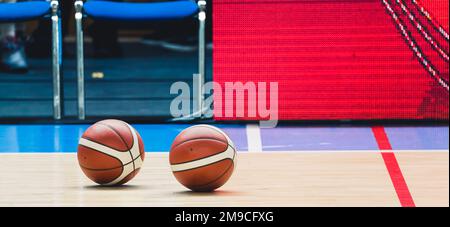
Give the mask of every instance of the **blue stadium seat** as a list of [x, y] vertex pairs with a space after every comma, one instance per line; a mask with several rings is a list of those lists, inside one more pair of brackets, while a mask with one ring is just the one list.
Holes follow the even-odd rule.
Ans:
[[24, 21], [33, 19], [40, 18], [50, 13], [51, 9], [50, 3], [45, 1], [31, 1], [29, 2], [7, 3], [0, 3], [0, 22], [9, 22], [13, 21], [15, 22], [20, 21]]
[[198, 7], [195, 2], [188, 0], [166, 2], [144, 3], [125, 3], [105, 1], [91, 1], [86, 2], [84, 5], [84, 13], [90, 17], [108, 20], [131, 21], [142, 21], [155, 20], [172, 19], [183, 18], [191, 16], [198, 12]]
[[[83, 23], [83, 18], [87, 17], [104, 20], [131, 22], [141, 21], [145, 22], [150, 21], [177, 19], [198, 16], [199, 23], [198, 66], [198, 72], [199, 78], [197, 82], [199, 87], [203, 87], [203, 82], [205, 79], [205, 37], [206, 15], [206, 0], [180, 0], [165, 2], [151, 2], [145, 3], [115, 2], [104, 0], [89, 0], [85, 2], [81, 0], [75, 0], [75, 14], [77, 41], [77, 64], [78, 106], [78, 118], [82, 120], [85, 119], [85, 97], [84, 74], [84, 46]], [[196, 117], [202, 117], [203, 111], [204, 95], [202, 89], [198, 89], [197, 98]]]

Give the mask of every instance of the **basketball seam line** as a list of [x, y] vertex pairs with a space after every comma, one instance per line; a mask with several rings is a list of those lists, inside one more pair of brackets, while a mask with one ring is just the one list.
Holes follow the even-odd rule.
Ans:
[[[82, 144], [79, 144], [79, 146], [84, 147], [88, 149], [90, 149], [98, 152], [105, 155], [115, 159], [119, 162], [123, 164], [121, 160], [118, 158], [103, 152], [93, 148], [86, 146]], [[95, 142], [91, 140], [83, 137], [82, 138], [92, 142]], [[115, 168], [111, 168], [111, 169], [115, 169], [120, 167], [116, 167]], [[113, 149], [113, 148], [106, 146], [107, 147], [111, 149]], [[79, 165], [84, 168], [81, 164]], [[99, 143], [100, 144], [104, 146], [103, 144]]]
[[[109, 125], [99, 122], [98, 124], [97, 122], [97, 124], [105, 126], [109, 128], [113, 131], [114, 131], [114, 133], [118, 135], [123, 143], [124, 143], [127, 148], [127, 150], [129, 150], [133, 147], [134, 143], [134, 141], [132, 141], [131, 147], [129, 146], [128, 145], [126, 142], [117, 130]], [[126, 125], [125, 125], [128, 130], [130, 130], [130, 128]], [[132, 133], [131, 130], [130, 133]]]
[[[234, 165], [234, 160], [236, 156], [236, 151], [233, 147], [229, 146], [230, 147], [233, 149], [234, 153], [232, 158], [225, 158], [221, 160], [216, 161], [212, 163], [210, 163], [206, 165], [196, 167], [188, 169], [177, 171], [172, 171], [175, 173], [187, 171], [196, 169], [209, 166], [213, 164], [215, 164], [225, 160], [231, 160], [233, 163]], [[204, 159], [204, 158], [200, 158], [202, 159], [192, 160], [194, 161], [184, 162], [186, 163], [193, 162]], [[224, 150], [226, 151], [216, 154], [214, 154], [217, 155], [225, 152], [229, 149]], [[212, 155], [211, 156], [205, 157], [206, 158], [213, 156], [215, 155]], [[185, 163], [180, 163], [180, 164], [184, 164]], [[174, 164], [174, 165], [178, 165], [178, 164]]]
[[[84, 139], [93, 143], [96, 143], [111, 149], [118, 152], [123, 153], [131, 152], [130, 151], [130, 149], [125, 151], [118, 150], [115, 148], [105, 145], [90, 138], [87, 138], [83, 136], [82, 139]], [[116, 159], [120, 162], [122, 163], [123, 162], [119, 159], [115, 157], [105, 153], [99, 150], [86, 146], [82, 144], [79, 144], [79, 146], [82, 146], [99, 152], [103, 154], [107, 155]], [[141, 156], [140, 154], [139, 156]], [[132, 158], [133, 160], [133, 157]]]
[[[120, 160], [117, 158], [107, 154], [101, 151], [85, 146], [84, 147], [94, 150], [95, 150], [103, 154], [105, 154], [116, 159], [123, 164], [122, 167], [131, 163], [132, 162], [133, 162], [133, 171], [136, 170], [134, 161], [138, 159], [136, 158], [134, 158], [131, 152], [131, 149], [120, 134], [112, 127], [106, 124], [102, 123], [97, 123], [112, 130], [121, 140], [126, 147], [128, 149], [125, 151], [119, 150], [116, 148], [111, 147], [96, 141], [93, 139], [86, 136], [82, 136], [82, 138], [92, 142], [97, 143], [104, 146], [114, 150], [116, 150], [120, 152], [127, 152], [130, 154], [132, 161], [131, 161], [125, 164]], [[130, 131], [130, 127], [127, 126], [129, 125], [124, 125], [129, 129]], [[115, 167], [117, 168], [112, 168], [110, 169], [115, 169], [120, 167]], [[134, 140], [131, 142], [133, 142], [132, 145], [134, 145]], [[141, 157], [141, 153], [140, 155], [137, 157]], [[80, 146], [84, 146], [82, 145], [80, 144]], [[137, 133], [136, 130], [135, 133]]]
[[[85, 167], [80, 164], [79, 164], [82, 169], [86, 169], [90, 171], [102, 171], [111, 170], [119, 168], [121, 168], [121, 170], [119, 176], [122, 175], [122, 174], [124, 170], [124, 166], [121, 160], [116, 157], [113, 156], [98, 150], [81, 144], [78, 145], [86, 148], [89, 149], [99, 152], [101, 152], [100, 153], [113, 158], [122, 163], [122, 166], [114, 168], [108, 169], [98, 170], [90, 169]], [[85, 138], [85, 136], [82, 136], [83, 139], [93, 142], [90, 138]], [[104, 144], [98, 143], [104, 146], [109, 148], [112, 149], [117, 150], [108, 146], [103, 145]], [[97, 143], [96, 141], [95, 143]], [[119, 152], [121, 152], [120, 150]]]
[[197, 161], [211, 157], [225, 152], [227, 151], [230, 146], [233, 150], [235, 154], [236, 152], [236, 151], [233, 146], [227, 145], [226, 149], [225, 150], [218, 153], [212, 154], [198, 159], [186, 161], [184, 162], [174, 163], [170, 163], [170, 165], [177, 165], [184, 164], [192, 162]]
[[234, 156], [232, 160], [232, 158], [225, 158], [211, 163], [201, 166], [195, 167], [188, 169], [181, 170], [177, 171], [172, 171], [175, 173], [183, 172], [192, 170], [205, 167], [221, 162], [225, 160], [235, 161], [234, 160]]
[[[228, 135], [224, 132], [216, 128], [209, 125], [206, 125], [202, 124], [204, 125], [196, 125], [191, 127], [201, 127], [211, 129], [217, 132], [223, 136], [224, 136], [227, 141], [226, 142], [229, 146], [229, 139], [231, 140]], [[235, 150], [236, 150], [232, 145], [231, 147]], [[177, 147], [179, 145], [178, 143]], [[187, 129], [183, 130], [184, 131]], [[186, 142], [185, 140], [184, 142]]]
[[[120, 137], [128, 148], [129, 149], [131, 149], [132, 148], [134, 144], [134, 140], [131, 141], [131, 146], [129, 147], [125, 140], [117, 131], [117, 130], [109, 125], [108, 125], [104, 123], [100, 122], [99, 124], [105, 125], [107, 126], [116, 132]], [[131, 129], [127, 123], [123, 122], [119, 122], [119, 124], [126, 126], [124, 127], [131, 131], [130, 132], [132, 135], [133, 133], [131, 130]]]
[[[115, 134], [119, 136], [119, 137], [123, 143], [127, 148], [128, 153], [130, 154], [132, 160], [133, 160], [135, 160], [132, 153], [131, 154], [131, 150], [134, 145], [134, 138], [132, 141], [131, 147], [129, 146], [128, 145], [125, 140], [117, 130], [109, 125], [105, 124], [100, 122], [99, 125], [102, 125], [112, 130]], [[128, 125], [125, 125], [125, 127], [129, 130], [132, 135], [133, 133]], [[133, 162], [133, 172], [135, 169], [135, 165], [134, 161]]]
[[228, 141], [226, 141], [218, 140], [217, 138], [209, 137], [198, 137], [200, 138], [195, 138], [187, 140], [184, 141], [177, 144], [177, 145], [172, 147], [171, 149], [174, 149], [179, 146], [186, 143], [191, 141], [202, 140], [202, 139], [205, 140], [212, 140], [216, 141], [226, 144], [228, 144], [229, 146]]
[[231, 163], [229, 167], [225, 170], [227, 171], [223, 171], [225, 172], [223, 173], [217, 178], [210, 182], [206, 184], [200, 185], [195, 185], [191, 187], [197, 187], [204, 188], [214, 183], [223, 177], [232, 167], [233, 165], [234, 167], [234, 163]]
[[126, 178], [132, 174], [134, 176], [130, 178], [133, 179], [136, 175], [136, 169], [134, 170], [126, 176], [120, 181], [116, 184], [118, 185], [122, 185], [124, 183], [122, 183]]
[[[132, 145], [129, 149], [129, 152], [133, 160], [133, 179], [136, 175], [136, 170], [135, 161], [137, 158], [135, 160], [134, 158], [132, 153], [131, 150], [135, 144], [136, 145], [138, 146], [139, 155], [138, 156], [139, 159], [141, 156], [142, 158], [141, 151], [139, 144], [139, 139], [137, 130], [136, 130], [127, 123], [123, 122], [120, 122], [120, 123], [125, 125], [130, 131], [132, 135], [133, 140], [132, 141]], [[134, 141], [133, 132], [136, 134], [137, 141]], [[120, 133], [119, 136], [123, 139], [120, 135]], [[125, 140], [124, 143], [126, 144]], [[135, 143], [137, 142], [137, 144]]]
[[[85, 139], [91, 142], [100, 144], [101, 145], [117, 151], [119, 152], [123, 152], [124, 153], [129, 151], [129, 149], [122, 151], [124, 150], [119, 150], [116, 148], [114, 148], [110, 146], [104, 144], [100, 142], [94, 141], [96, 140], [87, 136], [83, 135], [81, 138]], [[80, 144], [78, 144], [81, 146], [84, 146]], [[84, 147], [86, 147], [85, 145]]]
[[130, 164], [132, 162], [136, 160], [142, 156], [138, 156], [135, 160], [132, 161], [127, 163], [128, 164], [123, 164], [125, 165], [117, 167], [113, 168], [103, 169], [96, 169], [88, 168], [84, 166], [83, 167], [80, 163], [80, 167], [82, 167], [84, 169], [92, 171], [105, 171], [112, 170], [120, 168], [122, 168], [122, 172], [121, 173], [123, 172], [123, 167]]
[[[80, 164], [80, 168], [81, 167], [88, 170], [95, 171], [102, 171], [111, 170], [123, 167], [127, 165], [128, 165], [133, 162], [139, 158], [141, 158], [141, 155], [137, 156], [136, 158], [129, 162], [117, 167], [105, 169], [94, 169], [86, 167]], [[114, 157], [104, 153], [95, 149], [94, 149], [87, 147], [88, 148], [99, 152], [103, 154], [107, 155], [116, 159], [118, 159]], [[85, 147], [87, 146], [81, 145], [79, 145]]]
[[[98, 123], [101, 125], [107, 126], [106, 127], [111, 129], [116, 135], [118, 135], [121, 140], [125, 145], [128, 149], [128, 153], [130, 154], [132, 160], [133, 166], [133, 173], [135, 170], [135, 165], [134, 160], [135, 160], [131, 151], [131, 150], [134, 145], [134, 139], [132, 134], [132, 144], [130, 148], [124, 139], [118, 131], [114, 128], [109, 125], [102, 123]], [[126, 125], [125, 126], [129, 131], [130, 129], [130, 133], [133, 134], [133, 131], [131, 131], [131, 128]], [[139, 151], [140, 153], [140, 150]]]
[[[232, 142], [231, 139], [226, 133], [219, 129], [210, 125], [201, 125], [197, 127], [202, 127], [209, 128], [216, 131], [217, 132], [221, 134], [226, 138], [227, 142], [228, 143]], [[230, 146], [233, 147], [234, 150], [237, 150], [234, 148], [236, 147]]]
[[[136, 169], [136, 164], [134, 162], [137, 159], [134, 159], [133, 154], [132, 152], [131, 154], [131, 150], [135, 144], [133, 143], [135, 143], [133, 135], [133, 129], [126, 124], [125, 127], [129, 130], [130, 130], [132, 140], [131, 143], [131, 148], [130, 146], [129, 148], [127, 143], [123, 137], [112, 127], [108, 125], [107, 126], [113, 130], [120, 138], [124, 144], [128, 147], [128, 152], [130, 154], [132, 162], [133, 162], [133, 172], [132, 172], [133, 174]], [[138, 144], [139, 156], [141, 155], [141, 149], [140, 151], [139, 146]], [[128, 173], [127, 177], [129, 175]], [[123, 124], [122, 122], [121, 124]], [[136, 133], [135, 131], [134, 133]]]
[[234, 160], [236, 155], [236, 151], [233, 155], [233, 159], [231, 164], [230, 165], [226, 170], [225, 172], [224, 170], [224, 174], [223, 172], [219, 177], [208, 183], [203, 185], [197, 186], [194, 187], [206, 187], [206, 186], [211, 184], [215, 182], [224, 176], [231, 168], [232, 166], [234, 169]]
[[[234, 161], [236, 154], [235, 152], [233, 156], [232, 162], [228, 168], [218, 177], [210, 182], [202, 185], [196, 185], [191, 187], [203, 187], [203, 188], [215, 182], [221, 178], [230, 170], [233, 165], [234, 167]], [[221, 160], [221, 161], [229, 159], [228, 157], [227, 159], [225, 159]], [[208, 164], [207, 166], [209, 166]]]

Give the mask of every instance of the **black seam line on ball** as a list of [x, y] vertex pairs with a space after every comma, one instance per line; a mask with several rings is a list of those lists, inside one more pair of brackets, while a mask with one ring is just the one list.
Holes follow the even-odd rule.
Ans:
[[229, 166], [220, 176], [208, 183], [207, 184], [197, 185], [191, 186], [193, 187], [197, 187], [204, 188], [208, 186], [209, 185], [214, 183], [220, 179], [233, 167], [234, 167], [234, 162], [232, 162]]
[[[191, 126], [194, 127], [198, 127], [211, 129], [217, 132], [223, 136], [224, 136], [226, 141], [225, 143], [229, 143], [231, 141], [228, 141], [229, 136], [224, 132], [219, 129], [216, 128], [212, 126], [206, 125], [197, 125], [195, 126]], [[236, 150], [235, 147], [231, 146], [235, 150]], [[183, 130], [184, 131], [187, 129]]]
[[[115, 134], [119, 136], [119, 137], [123, 143], [128, 149], [128, 153], [129, 153], [132, 160], [133, 160], [135, 160], [132, 153], [131, 150], [135, 142], [134, 139], [133, 135], [133, 131], [131, 131], [135, 129], [130, 129], [130, 127], [127, 127], [129, 126], [125, 124], [125, 126], [130, 132], [132, 136], [132, 142], [131, 147], [129, 147], [125, 140], [117, 130], [113, 127], [107, 124], [101, 123], [98, 124], [103, 125], [112, 130]], [[136, 170], [134, 161], [133, 162], [133, 172]], [[124, 123], [119, 122], [122, 124]]]
[[[118, 152], [124, 153], [126, 152], [130, 152], [130, 150], [124, 151], [118, 150], [109, 146], [103, 144], [98, 142], [94, 141], [93, 140], [88, 138], [82, 137], [82, 138], [91, 142], [96, 143], [109, 148]], [[78, 145], [89, 149], [94, 150], [101, 153], [116, 159], [120, 162], [122, 163], [123, 162], [119, 159], [115, 157], [101, 151], [87, 146], [82, 144], [80, 144]], [[134, 160], [132, 154], [131, 157], [134, 163], [135, 158]], [[124, 165], [126, 165], [132, 162], [128, 162], [127, 164], [122, 164]], [[142, 155], [137, 156], [139, 157]], [[111, 168], [114, 169], [116, 168]]]
[[80, 167], [81, 167], [88, 170], [93, 171], [104, 171], [111, 170], [124, 167], [124, 166], [128, 165], [132, 162], [133, 162], [142, 156], [139, 155], [137, 158], [127, 163], [117, 167], [104, 169], [94, 169], [83, 166], [80, 163]]
[[221, 154], [227, 151], [229, 147], [230, 148], [231, 147], [232, 148], [234, 152], [236, 152], [234, 148], [228, 145], [226, 149], [225, 150], [218, 153], [217, 153], [210, 155], [197, 159], [183, 162], [175, 163], [170, 163], [170, 165], [176, 165], [188, 163], [201, 160], [204, 159], [217, 155]]
[[[127, 165], [128, 165], [133, 162], [139, 158], [141, 158], [141, 155], [140, 155], [133, 160], [127, 163], [117, 167], [104, 169], [94, 169], [83, 166], [80, 163], [80, 167], [81, 167], [88, 170], [95, 171], [102, 171], [111, 170], [123, 167]], [[112, 156], [111, 156], [111, 157], [115, 158]], [[99, 150], [98, 152], [100, 152]], [[109, 154], [108, 156], [110, 156]]]
[[217, 138], [211, 137], [200, 137], [198, 138], [194, 138], [187, 140], [184, 141], [179, 143], [172, 148], [170, 149], [174, 149], [183, 144], [189, 142], [199, 140], [213, 140], [221, 143], [226, 144], [229, 142], [227, 141], [218, 140]]
[[[217, 132], [224, 136], [227, 141], [228, 144], [231, 141], [228, 141], [229, 137], [226, 133], [219, 129], [213, 126], [207, 125], [201, 125], [196, 127], [202, 127], [212, 129]], [[237, 150], [234, 148], [236, 147], [230, 146], [233, 147], [234, 150]]]
[[[111, 147], [101, 143], [93, 140], [93, 139], [82, 137], [83, 138], [94, 143], [97, 143], [104, 146], [117, 151], [122, 152], [127, 152], [129, 153], [132, 160], [134, 160], [136, 160], [133, 156], [129, 147], [128, 146], [128, 145], [120, 134], [112, 127], [106, 124], [100, 123], [96, 123], [98, 124], [108, 128], [114, 132], [121, 140], [124, 145], [125, 145], [127, 149], [126, 151], [118, 150], [117, 148], [113, 148]], [[133, 170], [135, 170], [135, 165], [134, 161], [133, 162]], [[102, 153], [104, 153], [98, 150], [96, 150]], [[95, 150], [97, 149], [89, 148]], [[120, 159], [119, 161], [121, 162]], [[128, 162], [127, 164], [129, 164]]]
[[178, 173], [188, 171], [197, 169], [209, 166], [215, 164], [216, 164], [223, 161], [228, 160], [232, 161], [234, 164], [234, 159], [228, 158], [224, 158], [224, 159], [211, 163], [210, 163], [206, 165], [192, 168], [184, 170], [177, 171], [173, 171], [174, 173]]
[[[82, 136], [82, 138], [91, 142], [96, 143], [109, 148], [116, 151], [121, 152], [128, 152], [129, 150], [130, 149], [124, 150], [119, 150], [116, 148], [112, 148], [114, 147], [109, 146], [97, 141], [94, 139], [86, 136]], [[81, 144], [78, 145], [82, 146]], [[86, 147], [85, 145], [84, 147]]]
[[234, 160], [236, 155], [236, 151], [233, 155], [233, 159], [231, 164], [230, 165], [226, 170], [225, 172], [224, 170], [224, 174], [223, 172], [219, 177], [212, 181], [206, 184], [202, 185], [197, 185], [193, 187], [205, 187], [211, 184], [212, 184], [223, 177], [233, 166], [234, 169]]
[[[93, 150], [105, 155], [115, 159], [121, 163], [122, 163], [122, 161], [116, 157], [113, 156], [109, 154], [105, 153], [101, 151], [87, 146], [82, 144], [79, 144], [79, 146], [84, 147], [88, 149]], [[89, 139], [83, 138], [87, 140]], [[94, 141], [88, 140], [92, 142]], [[113, 167], [112, 169], [114, 169]]]
[[[127, 146], [128, 150], [132, 148], [134, 144], [134, 139], [132, 142], [131, 140], [131, 145], [129, 148], [128, 145], [120, 134], [115, 128], [110, 125], [100, 122], [98, 124], [106, 126], [111, 129], [122, 139], [123, 143]], [[123, 125], [129, 130], [132, 135], [133, 133], [130, 128], [129, 126], [128, 128], [128, 124], [123, 122], [118, 122]], [[131, 128], [135, 129], [132, 127], [131, 127]]]
[[[125, 140], [117, 130], [113, 127], [109, 125], [103, 123], [99, 123], [97, 124], [102, 125], [112, 130], [115, 134], [119, 136], [119, 137], [123, 143], [127, 148], [127, 150], [129, 150], [133, 147], [134, 143], [134, 138], [131, 145], [131, 147], [129, 146], [128, 145]], [[128, 126], [125, 127], [129, 130]], [[131, 135], [133, 132], [130, 131]]]

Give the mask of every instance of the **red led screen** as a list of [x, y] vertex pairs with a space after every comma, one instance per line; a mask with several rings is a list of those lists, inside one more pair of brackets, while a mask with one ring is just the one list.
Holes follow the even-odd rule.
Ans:
[[[279, 118], [283, 120], [329, 120], [352, 119], [356, 120], [379, 119], [449, 119], [449, 96], [448, 83], [449, 77], [448, 0], [397, 1], [391, 0], [214, 0], [213, 9], [213, 32], [214, 36], [213, 77], [214, 81], [222, 85], [226, 82], [278, 82], [279, 90]], [[216, 120], [236, 120], [236, 116], [216, 116]], [[246, 102], [246, 97], [238, 97], [236, 102]], [[243, 119], [260, 119], [246, 115]], [[220, 96], [215, 96], [215, 102], [219, 101]], [[223, 105], [221, 109], [230, 108]]]

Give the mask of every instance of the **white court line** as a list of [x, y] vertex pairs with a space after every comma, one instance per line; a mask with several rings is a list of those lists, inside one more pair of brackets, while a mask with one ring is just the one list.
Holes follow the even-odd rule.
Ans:
[[247, 124], [246, 127], [247, 141], [248, 147], [248, 151], [251, 152], [262, 152], [262, 145], [261, 134], [260, 129], [258, 124]]

